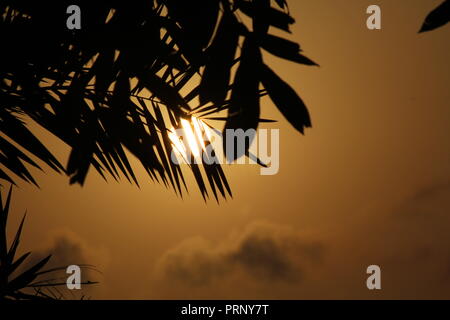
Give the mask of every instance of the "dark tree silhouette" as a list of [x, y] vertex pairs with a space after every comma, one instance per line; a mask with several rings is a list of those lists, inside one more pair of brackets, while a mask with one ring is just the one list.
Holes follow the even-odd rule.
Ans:
[[[263, 62], [262, 49], [283, 59], [306, 65], [316, 64], [302, 54], [298, 44], [269, 33], [271, 27], [290, 32], [290, 25], [294, 23], [285, 0], [233, 0], [182, 0], [96, 1], [89, 0], [69, 1], [1, 1], [0, 8], [0, 40], [2, 51], [0, 63], [0, 150], [0, 178], [14, 184], [12, 174], [32, 183], [37, 184], [27, 167], [40, 167], [29, 155], [39, 159], [56, 171], [67, 173], [71, 183], [83, 184], [91, 165], [105, 180], [108, 174], [117, 180], [122, 175], [132, 182], [139, 184], [125, 150], [127, 150], [139, 160], [151, 179], [172, 187], [181, 195], [186, 186], [180, 166], [170, 161], [171, 142], [167, 134], [170, 127], [179, 128], [181, 119], [195, 116], [205, 120], [221, 118], [210, 115], [227, 110], [228, 117], [222, 117], [226, 128], [256, 129], [260, 121], [260, 98], [267, 94], [291, 124], [301, 133], [312, 124], [307, 109], [298, 95]], [[231, 190], [220, 165], [192, 164], [190, 168], [204, 198], [209, 197], [209, 188], [216, 198], [231, 195]], [[62, 166], [43, 143], [24, 124], [24, 118], [30, 118], [67, 144], [71, 149], [67, 165]], [[81, 8], [81, 30], [66, 29], [66, 8], [74, 3]], [[250, 25], [245, 25], [243, 16], [249, 17]]]
[[419, 32], [423, 32], [430, 31], [443, 26], [450, 21], [450, 0], [445, 0], [444, 2], [428, 14]]
[[[65, 271], [68, 266], [63, 266], [46, 269], [43, 269], [51, 258], [51, 254], [36, 263], [26, 267], [25, 262], [32, 252], [27, 252], [16, 259], [17, 248], [18, 249], [25, 220], [25, 214], [22, 220], [11, 244], [8, 249], [7, 234], [7, 225], [10, 208], [12, 192], [12, 186], [3, 205], [1, 192], [0, 195], [0, 302], [4, 300], [18, 300], [63, 299], [65, 294], [56, 288], [61, 287], [66, 287], [66, 276]], [[96, 269], [89, 265], [78, 265], [85, 269]], [[90, 281], [83, 281], [82, 284], [88, 285], [97, 283]], [[61, 271], [63, 272], [63, 277], [57, 274]]]

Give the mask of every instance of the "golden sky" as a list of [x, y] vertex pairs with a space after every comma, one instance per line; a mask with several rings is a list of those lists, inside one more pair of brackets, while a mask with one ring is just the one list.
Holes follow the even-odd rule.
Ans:
[[[370, 298], [450, 298], [450, 101], [449, 25], [423, 35], [417, 33], [425, 17], [442, 0], [326, 0], [304, 1], [290, 0], [291, 13], [296, 19], [291, 39], [299, 42], [306, 55], [320, 64], [320, 68], [296, 65], [265, 54], [264, 60], [297, 91], [309, 107], [314, 126], [303, 137], [292, 128], [266, 97], [263, 101], [263, 117], [280, 120], [263, 126], [280, 129], [280, 172], [273, 176], [261, 176], [257, 166], [224, 166], [233, 190], [234, 198], [218, 205], [212, 200], [205, 204], [189, 175], [190, 194], [181, 199], [161, 185], [151, 183], [143, 170], [136, 166], [141, 188], [129, 184], [126, 180], [105, 182], [92, 169], [84, 187], [69, 186], [67, 177], [46, 170], [35, 174], [41, 189], [21, 182], [15, 190], [12, 225], [16, 225], [23, 212], [28, 211], [21, 250], [53, 251], [57, 263], [94, 263], [104, 274], [94, 276], [100, 283], [92, 292], [92, 298], [134, 299], [173, 298], [247, 298], [251, 299]], [[371, 31], [366, 28], [366, 8], [372, 4], [380, 5], [382, 12], [382, 29]], [[381, 267], [382, 289], [369, 291], [366, 286], [366, 268], [373, 263]], [[46, 133], [39, 132], [63, 162], [67, 159], [67, 147]]]

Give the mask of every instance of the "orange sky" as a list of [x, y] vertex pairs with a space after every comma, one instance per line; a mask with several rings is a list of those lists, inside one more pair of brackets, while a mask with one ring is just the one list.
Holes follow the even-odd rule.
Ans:
[[[297, 65], [264, 54], [265, 61], [296, 89], [308, 106], [314, 126], [301, 137], [281, 116], [267, 97], [263, 102], [263, 118], [274, 118], [280, 121], [262, 126], [280, 129], [280, 172], [274, 176], [261, 176], [257, 166], [225, 166], [235, 197], [218, 205], [213, 201], [204, 203], [190, 176], [190, 194], [181, 199], [161, 185], [151, 183], [143, 170], [136, 166], [141, 185], [140, 189], [124, 181], [105, 183], [92, 169], [84, 187], [69, 186], [67, 177], [56, 174], [46, 168], [45, 173], [35, 172], [41, 189], [21, 182], [15, 192], [11, 226], [15, 226], [23, 211], [28, 211], [21, 250], [54, 251], [56, 261], [69, 263], [86, 262], [97, 265], [104, 274], [95, 278], [102, 283], [92, 292], [92, 298], [146, 299], [151, 298], [287, 298], [292, 299], [325, 298], [450, 298], [450, 99], [449, 25], [426, 34], [416, 34], [427, 13], [439, 4], [442, 0], [333, 0], [290, 1], [290, 7], [296, 21], [291, 38], [300, 43], [305, 54], [320, 64], [320, 68]], [[366, 28], [366, 7], [377, 3], [382, 9], [382, 30], [373, 32]], [[380, 265], [382, 272], [382, 291], [369, 291], [366, 287], [366, 267], [372, 264]], [[67, 148], [47, 133], [39, 132], [65, 164]]]

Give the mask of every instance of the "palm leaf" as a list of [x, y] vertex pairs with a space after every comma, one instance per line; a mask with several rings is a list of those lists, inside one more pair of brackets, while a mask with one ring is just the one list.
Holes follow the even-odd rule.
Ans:
[[[29, 168], [40, 168], [38, 159], [54, 170], [68, 175], [70, 183], [84, 184], [92, 167], [104, 180], [111, 176], [118, 181], [122, 177], [137, 185], [139, 181], [129, 157], [136, 157], [152, 180], [171, 187], [180, 196], [187, 187], [182, 168], [169, 159], [173, 147], [167, 133], [182, 119], [194, 114], [203, 117], [218, 118], [215, 113], [227, 111], [226, 128], [256, 129], [260, 121], [260, 100], [265, 94], [259, 90], [262, 48], [283, 59], [309, 65], [316, 64], [301, 54], [299, 44], [267, 34], [269, 26], [289, 31], [294, 19], [290, 16], [286, 0], [275, 1], [279, 8], [273, 8], [269, 0], [199, 0], [187, 1], [165, 0], [137, 0], [132, 6], [118, 2], [91, 1], [83, 5], [83, 29], [72, 33], [59, 27], [65, 24], [64, 3], [42, 6], [10, 1], [0, 6], [0, 39], [3, 57], [0, 61], [0, 169], [0, 180], [14, 183], [17, 178], [37, 184]], [[192, 173], [203, 197], [208, 198], [208, 189], [216, 199], [232, 192], [221, 167], [217, 165], [213, 167], [187, 167]], [[29, 118], [68, 145], [71, 150], [65, 168], [26, 125]], [[240, 12], [251, 18], [252, 29], [238, 18]], [[280, 109], [281, 98], [276, 98], [272, 89], [272, 98]], [[241, 51], [237, 50], [241, 37], [246, 37]], [[232, 86], [233, 67], [239, 62]], [[153, 119], [160, 110], [164, 116]], [[106, 22], [109, 12], [114, 12]]]
[[428, 15], [423, 23], [422, 27], [419, 31], [419, 33], [433, 30], [443, 26], [450, 21], [450, 0], [446, 0], [428, 14]]

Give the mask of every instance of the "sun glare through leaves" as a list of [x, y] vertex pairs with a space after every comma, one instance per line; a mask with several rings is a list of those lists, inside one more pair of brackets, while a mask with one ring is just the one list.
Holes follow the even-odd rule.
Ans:
[[184, 159], [185, 163], [191, 154], [195, 159], [199, 159], [201, 156], [203, 151], [206, 151], [206, 145], [212, 141], [212, 135], [211, 130], [202, 120], [192, 116], [190, 121], [186, 119], [181, 119], [180, 124], [180, 128], [176, 130], [173, 126], [170, 130], [168, 134], [173, 146], [175, 152]]

